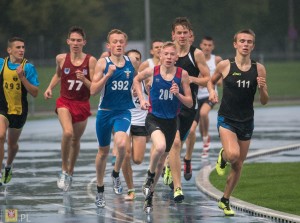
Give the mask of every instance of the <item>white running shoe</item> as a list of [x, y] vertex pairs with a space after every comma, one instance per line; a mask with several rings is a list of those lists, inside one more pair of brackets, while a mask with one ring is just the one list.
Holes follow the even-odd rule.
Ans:
[[63, 191], [65, 187], [65, 183], [67, 179], [68, 175], [64, 170], [61, 174], [60, 173], [57, 180], [57, 184], [58, 188], [62, 189]]
[[112, 176], [113, 185], [113, 189], [114, 193], [118, 195], [122, 194], [123, 188], [121, 185], [121, 182], [120, 177], [116, 177], [116, 178]]
[[106, 205], [104, 193], [102, 192], [98, 193], [98, 191], [96, 194], [96, 198], [95, 205], [100, 208], [106, 207], [104, 206]]

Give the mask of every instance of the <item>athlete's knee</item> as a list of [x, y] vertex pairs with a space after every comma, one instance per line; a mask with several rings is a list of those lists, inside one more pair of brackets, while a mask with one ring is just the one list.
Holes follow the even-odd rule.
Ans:
[[132, 160], [134, 163], [135, 164], [140, 165], [143, 161], [144, 159], [145, 149], [144, 152], [142, 152], [142, 148], [138, 147], [136, 148], [140, 148], [141, 150], [137, 151], [134, 149], [133, 148], [133, 152], [131, 156], [132, 156]]
[[231, 168], [236, 172], [240, 172], [242, 170], [243, 164], [244, 162], [240, 160], [237, 161], [231, 164]]
[[174, 142], [173, 140], [172, 151], [173, 149], [178, 150], [179, 149], [180, 151], [181, 145], [181, 141], [180, 137], [175, 137]]
[[125, 138], [121, 137], [123, 138], [118, 138], [115, 140], [116, 146], [118, 150], [123, 150], [121, 151], [126, 150], [127, 141], [126, 138]]
[[[189, 135], [188, 137], [191, 137], [196, 135], [196, 127], [194, 128], [190, 128]], [[197, 126], [197, 125], [196, 124], [196, 126]]]
[[209, 110], [200, 110], [200, 117], [203, 118], [208, 118], [208, 116]]
[[166, 148], [166, 144], [162, 143], [157, 145], [156, 145], [154, 149], [156, 153], [159, 153], [161, 155], [165, 152]]
[[227, 161], [231, 163], [231, 164], [235, 163], [239, 160], [240, 156], [240, 154], [239, 150], [228, 150], [230, 151], [226, 151], [226, 155]]
[[71, 139], [73, 136], [73, 130], [69, 129], [71, 130], [64, 130], [63, 133], [63, 137], [66, 139]]
[[107, 150], [99, 148], [98, 150], [97, 157], [98, 159], [102, 159], [103, 160], [107, 158], [109, 154], [109, 150]]
[[134, 158], [133, 160], [134, 164], [139, 165], [143, 162], [143, 158], [145, 157], [137, 157], [139, 158]]

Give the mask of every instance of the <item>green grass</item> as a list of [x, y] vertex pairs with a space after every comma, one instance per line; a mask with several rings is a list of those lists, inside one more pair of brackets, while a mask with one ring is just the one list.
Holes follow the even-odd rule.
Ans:
[[300, 80], [300, 63], [298, 62], [286, 62], [282, 63], [269, 63], [265, 64], [266, 70], [267, 70], [267, 74], [268, 90], [271, 97], [271, 99], [299, 99], [300, 101], [300, 86], [299, 88]]
[[[34, 99], [34, 104], [36, 112], [37, 111], [49, 111], [54, 110], [55, 106], [55, 99], [58, 97], [59, 93], [59, 86], [57, 86], [53, 92], [53, 98], [49, 100], [45, 100], [43, 96], [43, 95], [51, 80], [55, 71], [55, 67], [37, 67], [37, 73], [38, 71], [40, 85], [39, 88], [39, 92], [38, 96]], [[29, 98], [29, 101], [33, 100], [31, 99], [33, 98]]]
[[[299, 171], [300, 167], [300, 163], [294, 162], [296, 163], [253, 163], [244, 165], [242, 175], [239, 182], [232, 195], [234, 197], [253, 204], [269, 208], [275, 210], [297, 215], [300, 215], [300, 192], [299, 188], [300, 182]], [[217, 175], [216, 171], [213, 171], [210, 176], [210, 181], [215, 187], [221, 191], [224, 191], [224, 187], [226, 183], [226, 177], [230, 169], [229, 165], [226, 169], [226, 174], [223, 178]]]

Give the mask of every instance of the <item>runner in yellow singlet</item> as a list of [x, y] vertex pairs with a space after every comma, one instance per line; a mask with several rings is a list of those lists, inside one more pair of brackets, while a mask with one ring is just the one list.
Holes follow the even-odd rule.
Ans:
[[[39, 86], [38, 76], [35, 67], [24, 59], [25, 49], [25, 45], [24, 40], [18, 37], [14, 37], [8, 40], [8, 44], [7, 51], [9, 56], [5, 58], [0, 58], [0, 160], [1, 164], [0, 169], [0, 187], [2, 184], [6, 184], [11, 180], [12, 174], [12, 164], [19, 148], [18, 141], [27, 118], [28, 108], [27, 93], [31, 94], [35, 98], [38, 94], [38, 84]], [[7, 148], [8, 154], [4, 170], [2, 171], [2, 165], [4, 157], [4, 144], [7, 140]]]

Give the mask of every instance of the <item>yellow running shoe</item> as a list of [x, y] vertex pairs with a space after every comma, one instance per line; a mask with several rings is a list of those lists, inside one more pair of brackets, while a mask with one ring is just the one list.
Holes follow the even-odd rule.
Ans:
[[218, 202], [218, 207], [224, 211], [225, 216], [234, 216], [235, 214], [235, 213], [231, 208], [229, 202], [227, 205], [221, 201]]
[[2, 183], [6, 184], [10, 182], [12, 177], [12, 166], [10, 167], [5, 167], [2, 174]]
[[222, 154], [224, 150], [222, 147], [219, 153], [218, 159], [216, 165], [216, 169], [217, 173], [219, 176], [223, 176], [225, 173], [225, 168], [227, 164], [227, 162], [225, 162], [222, 158]]
[[169, 166], [166, 166], [165, 169], [164, 177], [163, 181], [165, 185], [169, 185], [173, 182], [172, 177], [171, 171]]
[[135, 194], [135, 190], [133, 189], [129, 190], [128, 191], [128, 192], [124, 199], [126, 200], [124, 201], [131, 201], [135, 200], [136, 196]]
[[179, 187], [177, 188], [176, 189], [174, 195], [174, 200], [176, 203], [180, 203], [184, 200], [184, 196], [181, 188]]

